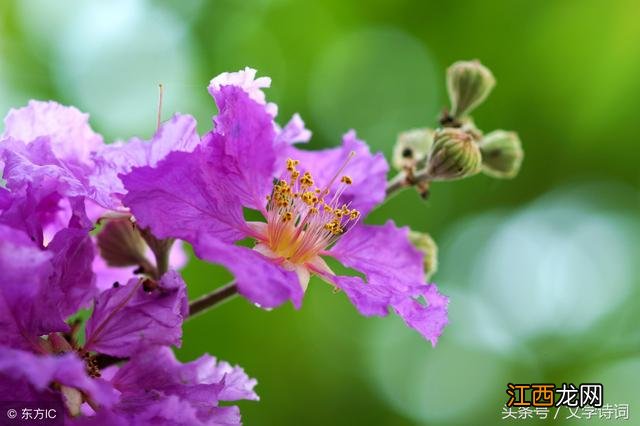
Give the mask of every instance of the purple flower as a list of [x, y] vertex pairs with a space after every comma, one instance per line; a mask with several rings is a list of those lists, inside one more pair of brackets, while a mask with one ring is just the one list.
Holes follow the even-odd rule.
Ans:
[[188, 313], [188, 303], [185, 284], [176, 272], [168, 271], [158, 283], [143, 279], [132, 279], [125, 285], [112, 288], [103, 292], [95, 298], [93, 313], [86, 326], [86, 337], [85, 350], [123, 357], [130, 356], [143, 348], [158, 345], [173, 345], [180, 346], [182, 331], [181, 325]]
[[119, 417], [134, 423], [166, 425], [180, 424], [193, 425], [241, 425], [238, 406], [221, 406], [220, 402], [236, 401], [241, 399], [252, 400], [259, 400], [253, 389], [257, 382], [249, 378], [240, 367], [233, 367], [208, 355], [204, 355], [195, 361], [183, 364], [177, 361], [171, 350], [159, 347], [139, 353], [116, 372], [110, 380], [115, 389], [120, 392], [120, 401], [112, 411]]
[[[25, 401], [60, 401], [77, 424], [204, 424], [241, 424], [238, 407], [218, 405], [220, 401], [258, 398], [253, 391], [255, 383], [240, 369], [206, 356], [184, 366], [176, 361], [168, 346], [181, 344], [182, 324], [188, 313], [186, 287], [178, 273], [171, 269], [159, 279], [135, 278], [133, 268], [114, 268], [98, 257], [95, 239], [89, 235], [94, 220], [111, 210], [124, 212], [120, 199], [125, 191], [117, 175], [139, 166], [154, 166], [171, 151], [192, 151], [200, 142], [192, 117], [176, 115], [161, 127], [150, 142], [137, 139], [108, 146], [87, 124], [88, 116], [71, 107], [64, 107], [58, 104], [32, 101], [27, 107], [11, 111], [5, 120], [6, 129], [0, 140], [0, 167], [5, 183], [0, 188], [0, 371], [0, 392]], [[84, 345], [77, 339], [81, 323], [64, 321], [93, 303], [93, 311], [86, 323]], [[112, 367], [101, 371], [99, 360], [106, 355], [131, 359], [119, 367]], [[186, 258], [180, 243], [170, 252], [169, 267], [184, 265]], [[101, 293], [96, 285], [116, 276]], [[299, 138], [292, 127], [291, 138]], [[137, 400], [140, 406], [132, 413]]]
[[[155, 166], [138, 167], [122, 177], [127, 193], [122, 200], [143, 227], [149, 227], [158, 238], [180, 238], [192, 243], [198, 257], [227, 266], [235, 274], [239, 293], [263, 307], [274, 307], [290, 299], [298, 307], [311, 275], [315, 275], [344, 291], [360, 312], [366, 315], [386, 315], [390, 307], [434, 345], [447, 321], [446, 298], [438, 293], [434, 285], [425, 284], [421, 253], [408, 242], [408, 228], [399, 228], [391, 221], [383, 226], [362, 225], [361, 217], [384, 199], [388, 165], [381, 154], [372, 155], [365, 144], [351, 132], [346, 134], [340, 147], [323, 151], [300, 151], [291, 144], [299, 138], [287, 136], [273, 121], [277, 108], [266, 102], [262, 89], [270, 82], [262, 77], [254, 81], [255, 71], [246, 70], [235, 74], [225, 74], [212, 80], [209, 90], [216, 102], [219, 113], [214, 119], [214, 128], [191, 153], [173, 152]], [[339, 276], [325, 262], [324, 257], [333, 257], [363, 274], [364, 278]], [[250, 222], [244, 219], [245, 208], [256, 210], [264, 216], [265, 222]], [[233, 244], [248, 237], [257, 241], [253, 249]], [[288, 158], [282, 165], [279, 160]]]
[[101, 379], [95, 379], [88, 376], [86, 372], [86, 364], [74, 353], [67, 353], [60, 355], [41, 355], [0, 345], [0, 395], [19, 401], [62, 401], [66, 398], [65, 405], [69, 408], [72, 404], [78, 411], [80, 407], [79, 401], [72, 402], [73, 398], [90, 399], [92, 404], [106, 408], [114, 404], [118, 397], [111, 384]]
[[68, 327], [58, 307], [60, 293], [50, 286], [49, 278], [54, 271], [52, 261], [54, 253], [43, 251], [23, 232], [0, 224], [0, 284], [0, 345], [31, 350], [39, 350], [39, 336], [58, 331], [67, 331]]
[[35, 199], [40, 200], [55, 193], [62, 197], [85, 197], [105, 208], [116, 208], [117, 201], [107, 189], [89, 178], [96, 165], [92, 158], [94, 152], [103, 146], [103, 139], [91, 129], [88, 123], [88, 115], [82, 113], [73, 107], [66, 107], [53, 102], [30, 101], [26, 107], [10, 111], [5, 120], [5, 131], [0, 138], [0, 165], [4, 165], [3, 176], [7, 183], [7, 187], [14, 193], [31, 193]]
[[[125, 286], [118, 286], [97, 294], [91, 269], [94, 254], [93, 245], [86, 230], [67, 228], [60, 231], [44, 249], [20, 230], [0, 225], [0, 319], [0, 393], [25, 401], [60, 401], [77, 424], [137, 424], [144, 425], [203, 424], [240, 424], [239, 409], [234, 406], [221, 406], [219, 401], [233, 401], [241, 399], [258, 399], [252, 388], [257, 384], [239, 368], [206, 356], [184, 365], [177, 362], [168, 346], [180, 344], [182, 323], [188, 312], [185, 284], [176, 272], [170, 270], [158, 282], [147, 279], [131, 279]], [[84, 346], [74, 339], [75, 332], [63, 320], [84, 306], [92, 297], [94, 301], [93, 312], [86, 325]], [[113, 367], [100, 371], [97, 361], [97, 353], [132, 358], [121, 367]]]

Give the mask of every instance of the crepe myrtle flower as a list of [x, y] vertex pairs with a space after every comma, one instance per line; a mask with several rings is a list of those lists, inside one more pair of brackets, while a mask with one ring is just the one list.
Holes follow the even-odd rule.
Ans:
[[[185, 283], [175, 271], [168, 271], [157, 281], [137, 278], [98, 293], [91, 268], [94, 254], [93, 245], [86, 230], [68, 227], [58, 232], [44, 250], [22, 230], [0, 225], [0, 367], [0, 393], [22, 401], [57, 401], [64, 406], [70, 424], [106, 424], [175, 425], [241, 424], [238, 408], [234, 406], [221, 406], [219, 402], [258, 398], [253, 389], [256, 383], [240, 369], [206, 355], [191, 363], [182, 364], [174, 358], [169, 346], [181, 344], [182, 324], [188, 313]], [[78, 340], [79, 322], [64, 320], [87, 306], [94, 307], [86, 323], [84, 341]], [[106, 355], [126, 360], [122, 366], [101, 367], [100, 359]], [[184, 413], [187, 420], [180, 424], [176, 416]]]
[[[390, 221], [381, 226], [363, 224], [362, 217], [384, 200], [388, 166], [382, 154], [371, 154], [366, 144], [357, 139], [353, 130], [344, 136], [340, 147], [318, 151], [301, 151], [292, 143], [309, 138], [298, 117], [282, 130], [274, 121], [277, 108], [266, 100], [262, 88], [269, 86], [270, 80], [264, 76], [255, 80], [255, 70], [248, 69], [235, 73], [226, 73], [212, 80], [209, 88], [220, 113], [214, 117], [214, 128], [192, 152], [172, 152], [154, 166], [136, 167], [129, 174], [120, 175], [125, 187], [124, 205], [130, 208], [138, 223], [159, 238], [180, 238], [192, 244], [198, 257], [225, 266], [234, 274], [238, 292], [261, 307], [271, 308], [290, 300], [298, 308], [312, 274], [345, 293], [362, 314], [385, 316], [391, 307], [411, 327], [435, 344], [447, 321], [447, 298], [439, 293], [435, 285], [425, 283], [422, 254], [409, 241], [407, 228], [400, 228]], [[345, 276], [335, 273], [324, 260], [328, 257], [336, 259], [343, 265], [359, 272], [362, 276]], [[264, 221], [245, 220], [244, 208], [261, 212]], [[256, 243], [250, 248], [235, 244], [248, 237]], [[291, 126], [296, 130], [288, 134], [304, 134], [303, 138], [289, 138], [286, 129]]]
[[[193, 414], [184, 424], [240, 424], [238, 407], [221, 406], [219, 402], [258, 398], [252, 390], [256, 383], [238, 367], [232, 367], [207, 355], [195, 362], [183, 365], [170, 356], [169, 346], [181, 345], [182, 323], [188, 314], [185, 283], [171, 267], [185, 262], [179, 246], [169, 254], [168, 271], [154, 279], [134, 277], [131, 267], [116, 268], [97, 253], [96, 237], [88, 235], [96, 218], [109, 214], [109, 223], [128, 214], [117, 198], [120, 184], [112, 170], [125, 170], [133, 164], [151, 164], [171, 149], [188, 149], [191, 134], [199, 141], [190, 120], [184, 116], [176, 116], [162, 126], [151, 141], [136, 140], [130, 145], [120, 144], [107, 148], [88, 127], [86, 115], [70, 107], [32, 101], [27, 107], [10, 112], [0, 144], [0, 165], [5, 183], [0, 188], [0, 370], [0, 393], [24, 401], [58, 401], [65, 407], [66, 423], [99, 424], [117, 424], [104, 419], [115, 419], [121, 424], [176, 425], [179, 411]], [[82, 308], [93, 309], [84, 326], [84, 341], [79, 338], [82, 322], [73, 318]], [[121, 366], [104, 369], [102, 363], [109, 359], [120, 360]], [[131, 410], [134, 404], [145, 399], [145, 409]], [[148, 257], [149, 248], [142, 242], [143, 256]], [[136, 380], [136, 374], [156, 379]], [[175, 145], [163, 144], [169, 138]], [[111, 200], [102, 205], [97, 200]]]
[[[88, 115], [73, 107], [61, 105], [55, 102], [30, 101], [27, 106], [10, 110], [5, 119], [5, 128], [0, 138], [0, 169], [7, 188], [0, 188], [0, 222], [23, 230], [42, 247], [46, 247], [58, 231], [66, 227], [73, 216], [82, 227], [90, 228], [98, 221], [126, 218], [130, 215], [119, 199], [125, 191], [117, 175], [130, 170], [133, 166], [154, 165], [171, 151], [190, 151], [200, 142], [193, 116], [176, 114], [160, 126], [150, 141], [137, 138], [105, 145], [102, 137], [89, 126]], [[141, 265], [114, 265], [101, 256], [95, 256], [93, 268], [99, 290], [109, 289], [114, 282], [125, 283]], [[186, 263], [186, 254], [180, 243], [169, 248], [169, 268], [179, 271]], [[140, 260], [155, 267], [148, 245], [140, 238], [141, 248]]]

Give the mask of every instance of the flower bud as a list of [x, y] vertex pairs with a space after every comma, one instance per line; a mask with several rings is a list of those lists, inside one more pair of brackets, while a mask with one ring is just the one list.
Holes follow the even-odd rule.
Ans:
[[480, 150], [482, 155], [482, 169], [485, 174], [498, 178], [513, 178], [518, 174], [524, 155], [520, 140], [517, 133], [500, 130], [496, 130], [486, 135], [479, 143]]
[[108, 265], [118, 267], [137, 265], [146, 262], [145, 254], [146, 248], [145, 243], [137, 229], [128, 217], [123, 218], [108, 219], [103, 227], [97, 235], [97, 242], [101, 257], [104, 258]]
[[398, 170], [412, 169], [426, 160], [433, 142], [433, 130], [428, 128], [411, 129], [400, 134], [394, 147], [392, 165]]
[[484, 101], [495, 85], [495, 79], [490, 70], [484, 66], [477, 60], [471, 61], [459, 61], [450, 66], [447, 71], [447, 85], [449, 96], [451, 103], [451, 110], [450, 114], [455, 118], [461, 118], [468, 114], [476, 107]]
[[424, 254], [424, 270], [427, 280], [437, 271], [438, 263], [438, 249], [436, 243], [429, 234], [415, 231], [409, 231], [409, 238], [412, 244], [420, 251]]
[[472, 136], [462, 130], [454, 128], [446, 128], [437, 131], [434, 137], [434, 141], [427, 166], [427, 172], [432, 180], [454, 180], [470, 176], [479, 172], [481, 168], [481, 154], [479, 149]]

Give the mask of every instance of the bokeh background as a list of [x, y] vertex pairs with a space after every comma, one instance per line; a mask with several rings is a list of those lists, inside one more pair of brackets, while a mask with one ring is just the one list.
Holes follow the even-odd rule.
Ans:
[[[165, 85], [164, 117], [178, 111], [195, 115], [202, 133], [210, 128], [215, 107], [206, 90], [210, 77], [250, 65], [274, 80], [267, 96], [279, 105], [281, 124], [298, 111], [314, 133], [311, 148], [333, 146], [350, 127], [389, 158], [397, 132], [410, 128], [435, 125], [439, 109], [445, 104], [444, 71], [454, 60], [477, 58], [492, 69], [499, 83], [488, 100], [474, 115], [479, 128], [518, 130], [527, 154], [520, 177], [508, 182], [481, 176], [455, 183], [435, 185], [426, 204], [412, 191], [402, 193], [374, 212], [366, 221], [379, 224], [389, 219], [432, 234], [440, 245], [440, 269], [433, 279], [451, 299], [451, 322], [435, 349], [395, 318], [361, 318], [343, 294], [334, 295], [326, 284], [313, 281], [300, 311], [287, 306], [267, 313], [238, 298], [187, 323], [180, 358], [187, 361], [207, 352], [242, 366], [259, 381], [260, 402], [240, 404], [247, 425], [375, 425], [500, 424], [507, 382], [603, 382], [607, 403], [630, 403], [630, 424], [640, 424], [640, 279], [639, 125], [637, 104], [640, 93], [640, 3], [630, 0], [445, 2], [441, 1], [327, 1], [249, 0], [245, 1], [151, 0], [3, 0], [0, 4], [0, 111], [25, 104], [28, 99], [53, 99], [91, 113], [91, 124], [109, 140], [153, 134], [159, 81]], [[221, 268], [194, 261], [183, 271], [193, 298], [227, 281], [231, 276]], [[591, 419], [588, 424], [615, 423]]]

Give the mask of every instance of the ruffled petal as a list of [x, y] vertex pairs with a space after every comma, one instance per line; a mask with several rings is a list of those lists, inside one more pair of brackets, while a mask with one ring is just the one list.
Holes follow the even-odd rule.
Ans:
[[[301, 150], [293, 146], [286, 147], [286, 156], [296, 159], [300, 161], [299, 170], [304, 171], [310, 171], [314, 177], [317, 186], [321, 188], [326, 186], [353, 152], [355, 156], [350, 160], [341, 175], [347, 175], [352, 178], [353, 184], [346, 188], [341, 197], [341, 202], [350, 204], [351, 208], [357, 209], [364, 215], [384, 200], [386, 193], [386, 176], [389, 169], [387, 162], [381, 153], [371, 154], [366, 143], [356, 138], [356, 132], [352, 130], [343, 136], [342, 146], [316, 151]], [[340, 181], [340, 175], [334, 183], [334, 189]], [[285, 164], [279, 164], [280, 168]]]
[[366, 316], [387, 316], [390, 307], [402, 318], [408, 326], [418, 331], [421, 335], [435, 346], [448, 320], [447, 311], [448, 299], [439, 293], [436, 286], [432, 284], [415, 285], [403, 290], [378, 284], [366, 283], [359, 277], [334, 276], [330, 279], [337, 287], [343, 290], [360, 313]]
[[37, 355], [33, 353], [6, 347], [0, 345], [0, 395], [18, 397], [28, 401], [51, 400], [58, 397], [48, 388], [53, 382], [81, 390], [100, 406], [105, 407], [111, 406], [117, 400], [117, 394], [109, 384], [103, 380], [93, 379], [87, 376], [85, 363], [75, 353], [68, 353], [61, 355]]
[[244, 247], [231, 245], [203, 235], [194, 246], [195, 252], [199, 258], [215, 263], [221, 264], [230, 270], [235, 277], [239, 293], [254, 303], [264, 308], [274, 308], [290, 299], [296, 308], [300, 308], [303, 292], [296, 274], [283, 268], [270, 259], [254, 250]]
[[268, 113], [274, 118], [277, 114], [277, 107], [275, 104], [266, 102], [266, 97], [262, 89], [271, 87], [271, 79], [268, 77], [255, 78], [257, 71], [246, 66], [245, 69], [237, 72], [225, 72], [213, 78], [210, 82], [208, 89], [210, 93], [218, 103], [217, 97], [223, 86], [235, 86], [240, 88], [247, 93], [252, 100], [265, 107]]
[[[150, 349], [136, 355], [116, 373], [112, 380], [114, 387], [122, 393], [121, 403], [116, 409], [120, 412], [139, 419], [139, 415], [155, 403], [164, 402], [170, 406], [179, 405], [186, 409], [193, 422], [188, 424], [239, 424], [240, 419], [238, 407], [218, 407], [219, 400], [258, 399], [253, 391], [256, 381], [248, 377], [240, 367], [230, 367], [227, 363], [219, 362], [207, 354], [195, 361], [183, 364], [176, 360], [170, 349], [158, 347]], [[157, 407], [152, 409], [153, 417], [162, 421], [158, 424], [173, 424], [162, 422], [172, 416], [171, 412], [162, 410], [157, 412]], [[147, 393], [148, 388], [154, 390]]]
[[99, 148], [103, 143], [102, 137], [93, 131], [88, 122], [90, 116], [73, 107], [64, 106], [52, 101], [46, 102], [31, 100], [26, 107], [11, 110], [5, 119], [5, 129], [2, 139], [10, 137], [27, 143], [35, 140], [40, 137], [45, 136], [50, 138], [53, 152], [57, 158], [74, 163], [85, 163], [90, 160], [91, 153]]
[[423, 263], [423, 254], [411, 244], [408, 238], [409, 229], [405, 227], [399, 228], [391, 220], [382, 226], [358, 224], [348, 231], [327, 254], [334, 257], [347, 266], [363, 273], [369, 283], [397, 288], [403, 290], [425, 282]]
[[220, 179], [214, 168], [216, 163], [209, 163], [205, 158], [210, 149], [199, 146], [193, 153], [174, 152], [169, 155], [154, 168], [148, 166], [133, 169], [131, 173], [120, 176], [127, 191], [123, 202], [131, 211], [142, 228], [149, 228], [157, 238], [179, 238], [192, 243], [202, 234], [212, 235], [224, 241], [234, 241], [242, 238], [249, 232], [246, 228], [241, 204], [238, 198], [228, 190], [229, 182]]
[[259, 396], [255, 393], [254, 388], [257, 384], [257, 380], [248, 377], [245, 371], [239, 366], [233, 366], [224, 361], [220, 361], [209, 355], [204, 355], [190, 364], [195, 371], [198, 382], [205, 383], [224, 383], [224, 387], [219, 392], [218, 399], [223, 401], [250, 400], [259, 400]]
[[281, 144], [292, 145], [298, 143], [305, 143], [309, 141], [312, 135], [312, 132], [306, 128], [304, 122], [299, 114], [295, 113], [287, 124], [283, 128], [278, 130], [276, 140], [276, 144]]
[[277, 154], [275, 147], [275, 125], [272, 117], [263, 106], [256, 102], [239, 86], [222, 86], [213, 93], [220, 113], [214, 118], [215, 129], [205, 136], [203, 143], [207, 143], [211, 149], [207, 158], [217, 177], [225, 182], [225, 190], [235, 194], [245, 206], [262, 211], [266, 204], [266, 196], [270, 193]]
[[69, 330], [60, 314], [57, 305], [59, 298], [53, 297], [48, 285], [49, 277], [54, 273], [51, 262], [52, 254], [42, 250], [24, 233], [4, 225], [0, 225], [0, 305], [0, 344], [19, 348], [32, 349], [37, 346], [37, 337], [52, 332]]
[[141, 280], [131, 279], [127, 285], [110, 289], [101, 293], [95, 300], [94, 311], [86, 326], [86, 340], [85, 349], [115, 356], [129, 356], [147, 347], [155, 345], [181, 345], [182, 323], [188, 312], [188, 303], [185, 284], [177, 273], [169, 270], [157, 284], [157, 288], [147, 291]]
[[192, 152], [200, 142], [196, 127], [196, 120], [190, 115], [177, 114], [162, 124], [151, 140], [147, 141], [138, 138], [134, 138], [126, 142], [121, 141], [106, 145], [93, 155], [96, 166], [90, 177], [91, 182], [96, 186], [106, 188], [113, 194], [124, 194], [125, 190], [117, 174], [130, 172], [134, 167], [150, 166], [154, 167], [163, 159], [172, 152], [176, 151], [183, 152]]
[[26, 188], [30, 187], [37, 191], [38, 198], [43, 198], [54, 191], [63, 196], [86, 196], [89, 192], [86, 183], [54, 156], [49, 138], [43, 137], [28, 145], [18, 140], [8, 139], [0, 142], [0, 157], [4, 164], [3, 177], [6, 181], [6, 186], [12, 193], [23, 193]]
[[81, 308], [86, 307], [97, 291], [95, 284], [95, 276], [92, 270], [92, 264], [94, 257], [94, 248], [90, 237], [85, 230], [68, 228], [57, 233], [47, 248], [53, 255], [51, 260], [53, 267], [53, 273], [49, 279], [49, 296], [57, 299], [56, 303], [63, 318], [73, 314]]
[[[415, 329], [435, 346], [439, 337], [442, 333], [444, 328], [448, 323], [448, 307], [449, 299], [440, 293], [434, 283], [416, 287], [415, 298], [405, 298], [393, 304], [393, 307], [396, 312], [405, 322], [408, 326]], [[420, 296], [426, 301], [426, 305], [420, 301]]]

